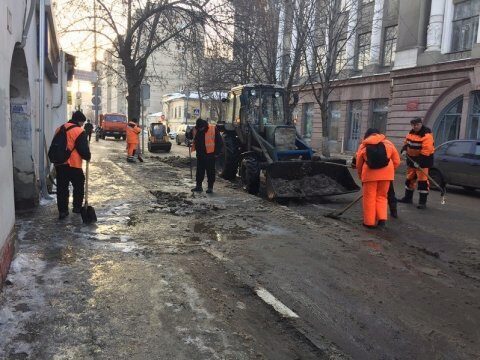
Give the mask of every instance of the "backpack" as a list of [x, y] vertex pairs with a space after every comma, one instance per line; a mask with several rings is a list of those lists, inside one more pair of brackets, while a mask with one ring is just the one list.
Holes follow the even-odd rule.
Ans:
[[388, 158], [386, 148], [383, 142], [376, 144], [370, 144], [366, 145], [366, 162], [370, 169], [380, 169], [386, 167], [389, 163], [390, 159]]
[[58, 165], [63, 164], [70, 158], [72, 151], [68, 150], [67, 145], [68, 144], [67, 137], [67, 132], [72, 129], [79, 126], [71, 126], [67, 129], [64, 124], [60, 129], [54, 136], [51, 143], [48, 153], [48, 157], [53, 164]]

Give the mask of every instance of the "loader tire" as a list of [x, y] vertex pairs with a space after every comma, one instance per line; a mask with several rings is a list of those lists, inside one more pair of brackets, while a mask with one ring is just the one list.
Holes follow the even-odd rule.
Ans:
[[241, 169], [241, 174], [242, 182], [246, 191], [251, 194], [256, 195], [259, 193], [260, 183], [260, 169], [258, 161], [253, 157], [247, 157], [242, 160]]
[[235, 180], [238, 169], [239, 163], [239, 146], [237, 138], [233, 135], [227, 134], [223, 134], [223, 149], [222, 153], [220, 157], [220, 176], [227, 180]]

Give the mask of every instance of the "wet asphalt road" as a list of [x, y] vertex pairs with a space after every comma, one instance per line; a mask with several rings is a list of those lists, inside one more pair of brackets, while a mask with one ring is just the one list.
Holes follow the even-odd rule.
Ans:
[[[96, 226], [82, 226], [80, 218], [72, 216], [64, 223], [57, 223], [54, 203], [46, 204], [33, 213], [19, 216], [17, 227], [20, 247], [8, 284], [0, 296], [0, 354], [9, 359], [380, 359], [475, 359], [480, 357], [480, 282], [478, 220], [479, 196], [452, 191], [444, 208], [432, 200], [429, 210], [419, 217], [416, 208], [402, 206], [399, 220], [392, 221], [384, 232], [362, 230], [358, 206], [340, 221], [324, 218], [323, 214], [348, 202], [353, 195], [307, 202], [293, 202], [283, 206], [243, 193], [239, 185], [218, 181], [214, 196], [200, 195], [192, 199], [188, 189], [193, 185], [188, 173], [188, 159], [172, 159], [171, 155], [188, 155], [188, 148], [174, 146], [172, 154], [146, 154], [145, 164], [126, 164], [122, 142], [102, 141], [93, 145], [92, 198], [100, 220]], [[285, 317], [285, 309], [269, 306], [257, 296], [264, 288], [299, 317]]]

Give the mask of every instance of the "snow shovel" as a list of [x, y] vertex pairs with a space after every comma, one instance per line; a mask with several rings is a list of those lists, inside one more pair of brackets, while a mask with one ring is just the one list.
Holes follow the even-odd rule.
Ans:
[[363, 194], [362, 194], [359, 196], [354, 200], [342, 209], [338, 211], [325, 214], [324, 216], [330, 218], [335, 219], [339, 219], [341, 215], [342, 215], [354, 205], [363, 198]]
[[89, 170], [89, 161], [87, 161], [86, 166], [86, 171], [85, 178], [86, 176], [85, 191], [85, 203], [81, 210], [81, 216], [84, 224], [89, 224], [97, 221], [97, 217], [95, 211], [93, 207], [88, 205], [88, 192]]

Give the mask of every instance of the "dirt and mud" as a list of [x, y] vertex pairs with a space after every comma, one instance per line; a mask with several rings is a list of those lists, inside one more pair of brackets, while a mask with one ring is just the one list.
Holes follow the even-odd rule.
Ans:
[[[144, 164], [126, 164], [120, 143], [100, 142], [93, 145], [92, 190], [91, 204], [95, 206], [99, 220], [95, 226], [83, 226], [80, 218], [71, 216], [63, 223], [57, 223], [54, 202], [20, 218], [17, 225], [21, 248], [0, 299], [0, 350], [7, 358], [128, 359], [479, 359], [480, 298], [478, 238], [463, 236], [455, 251], [445, 245], [450, 240], [439, 235], [426, 242], [417, 224], [402, 224], [405, 231], [389, 230], [384, 232], [364, 231], [357, 217], [336, 221], [321, 216], [336, 200], [329, 204], [294, 202], [287, 207], [245, 194], [237, 183], [217, 181], [213, 195], [201, 194], [192, 197], [188, 158], [169, 159], [168, 155], [147, 158]], [[257, 289], [265, 289], [299, 317], [287, 319], [257, 297]], [[405, 239], [413, 234], [421, 234], [414, 241]]]

